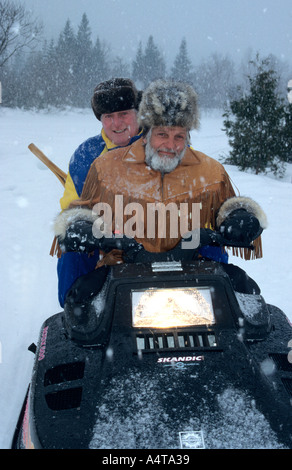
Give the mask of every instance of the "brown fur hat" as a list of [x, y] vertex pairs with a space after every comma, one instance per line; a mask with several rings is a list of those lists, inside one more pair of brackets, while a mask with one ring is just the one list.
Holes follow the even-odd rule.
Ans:
[[138, 109], [139, 104], [141, 97], [141, 92], [138, 91], [133, 81], [126, 78], [112, 78], [112, 79], [102, 82], [95, 87], [91, 103], [93, 111], [98, 120], [100, 120], [102, 114], [116, 112], [131, 109]]
[[199, 114], [197, 102], [197, 95], [191, 86], [185, 83], [173, 81], [167, 81], [159, 79], [151, 83], [147, 89], [143, 92], [143, 96], [140, 104], [138, 117], [139, 125], [146, 130], [158, 126], [175, 126], [187, 128], [189, 130], [199, 128]]

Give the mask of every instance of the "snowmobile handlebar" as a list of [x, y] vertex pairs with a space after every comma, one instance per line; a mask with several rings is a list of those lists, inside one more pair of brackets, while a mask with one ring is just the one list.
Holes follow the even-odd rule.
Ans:
[[[126, 263], [139, 263], [170, 261], [189, 261], [193, 259], [196, 251], [201, 247], [206, 246], [222, 246], [226, 245], [226, 240], [224, 240], [220, 233], [209, 229], [201, 229], [193, 232], [189, 232], [188, 236], [184, 238], [172, 249], [166, 252], [150, 252], [145, 249], [143, 245], [135, 240], [124, 235], [122, 236], [116, 236], [111, 238], [103, 237], [99, 240], [98, 247], [103, 251], [108, 252], [114, 249], [118, 249], [123, 251], [123, 258]], [[247, 247], [253, 249], [253, 246], [249, 245], [244, 245]]]
[[229, 246], [244, 247], [254, 249], [250, 243], [226, 240], [219, 232], [204, 228], [198, 229], [188, 233], [174, 248], [166, 252], [160, 253], [147, 251], [142, 244], [137, 242], [134, 238], [129, 238], [128, 236], [118, 234], [105, 236], [99, 232], [98, 235], [93, 234], [92, 225], [89, 221], [80, 220], [75, 222], [67, 229], [65, 238], [59, 240], [62, 251], [90, 252], [99, 249], [107, 253], [114, 249], [118, 249], [124, 251], [124, 262], [147, 262], [154, 260], [159, 261], [170, 260], [190, 260], [194, 258], [194, 253], [200, 248], [204, 246]]
[[[219, 231], [204, 228], [196, 229], [190, 232], [168, 253], [167, 258], [179, 255], [180, 259], [193, 259], [193, 252], [198, 248], [209, 245], [214, 246], [229, 246], [253, 249], [252, 242], [261, 235], [263, 229], [257, 217], [250, 213], [245, 209], [236, 209], [229, 214], [224, 220], [219, 227]], [[96, 227], [91, 221], [79, 219], [73, 222], [67, 227], [65, 237], [59, 238], [60, 246], [63, 251], [91, 252], [99, 248], [106, 252], [116, 249], [124, 250], [125, 254], [131, 253], [129, 260], [135, 254], [136, 259], [139, 253], [139, 260], [142, 256], [142, 252], [145, 251], [143, 245], [138, 243], [133, 239], [121, 234], [115, 234], [109, 233], [105, 235], [101, 230], [99, 226]], [[159, 258], [158, 254], [155, 258]]]

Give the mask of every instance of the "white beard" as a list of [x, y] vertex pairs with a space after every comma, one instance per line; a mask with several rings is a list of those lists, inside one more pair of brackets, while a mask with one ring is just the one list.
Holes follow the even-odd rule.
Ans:
[[[173, 171], [180, 163], [186, 151], [186, 147], [179, 153], [173, 151], [173, 156], [160, 156], [152, 147], [148, 140], [145, 147], [145, 163], [150, 166], [153, 170], [158, 171], [162, 173], [169, 173]], [[170, 151], [167, 149], [162, 149], [161, 147], [160, 151], [161, 150]]]

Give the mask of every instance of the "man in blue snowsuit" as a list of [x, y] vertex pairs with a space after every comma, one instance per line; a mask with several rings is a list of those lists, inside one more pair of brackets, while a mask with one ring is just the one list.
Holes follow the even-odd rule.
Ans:
[[[142, 132], [139, 128], [137, 121], [137, 112], [142, 92], [137, 90], [132, 80], [124, 78], [114, 78], [101, 83], [95, 88], [91, 103], [93, 111], [96, 117], [103, 125], [100, 135], [89, 138], [78, 147], [71, 158], [63, 196], [60, 201], [61, 209], [66, 210], [72, 202], [80, 197], [86, 177], [92, 163], [96, 158], [113, 149], [130, 145], [142, 136]], [[99, 259], [99, 249], [90, 254], [71, 252], [62, 254], [58, 261], [58, 294], [60, 305], [64, 306], [66, 294], [76, 279], [93, 271]]]

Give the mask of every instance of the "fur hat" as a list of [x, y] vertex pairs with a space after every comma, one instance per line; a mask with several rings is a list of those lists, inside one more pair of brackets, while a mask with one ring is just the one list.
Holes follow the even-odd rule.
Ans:
[[138, 117], [139, 125], [147, 131], [149, 128], [159, 126], [175, 126], [187, 128], [189, 130], [199, 128], [199, 115], [197, 103], [197, 95], [191, 86], [185, 83], [172, 81], [167, 81], [159, 79], [151, 83], [147, 89], [143, 92], [143, 96], [140, 104]]
[[141, 99], [141, 92], [138, 92], [134, 83], [132, 80], [125, 78], [112, 78], [112, 79], [102, 82], [95, 87], [91, 103], [93, 111], [98, 120], [100, 120], [103, 113], [111, 113], [131, 109], [138, 109], [139, 103]]

